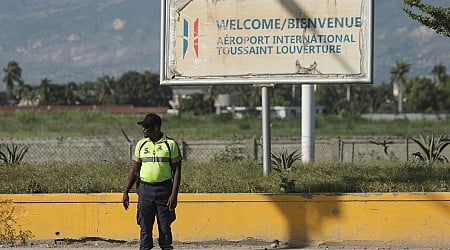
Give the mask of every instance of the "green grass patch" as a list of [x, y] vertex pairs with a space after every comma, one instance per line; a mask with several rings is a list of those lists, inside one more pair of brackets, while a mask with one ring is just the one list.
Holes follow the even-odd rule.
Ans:
[[[16, 112], [12, 114], [0, 113], [0, 138], [61, 137], [122, 137], [121, 129], [134, 138], [142, 136], [141, 128], [135, 123], [143, 118], [144, 114], [117, 114], [95, 111], [85, 112], [72, 111], [56, 113], [30, 112]], [[390, 121], [376, 121], [355, 117], [319, 116], [316, 120], [316, 127], [315, 131], [316, 137], [364, 137], [375, 136], [392, 137], [396, 136], [401, 137], [414, 136], [420, 133], [429, 134], [433, 132], [437, 134], [448, 134], [448, 120], [426, 120], [414, 121], [405, 119]], [[193, 116], [186, 113], [178, 116], [170, 115], [163, 115], [163, 130], [169, 133], [173, 138], [198, 139], [249, 138], [258, 138], [262, 136], [262, 122], [260, 117], [245, 117], [241, 119], [233, 119], [230, 114], [199, 116]], [[280, 118], [271, 117], [271, 137], [301, 137], [301, 117]]]
[[[404, 164], [382, 162], [361, 164], [294, 164], [289, 170], [279, 171], [272, 171], [268, 176], [264, 176], [262, 166], [254, 162], [215, 163], [191, 163], [187, 162], [183, 164], [181, 192], [186, 193], [357, 193], [380, 192], [450, 192], [450, 164], [437, 164], [433, 165], [404, 163]], [[80, 165], [74, 164], [11, 165], [13, 166], [0, 165], [0, 193], [9, 194], [32, 193], [99, 193], [122, 192], [124, 187], [130, 164], [123, 162], [115, 163], [100, 163]]]
[[[226, 163], [222, 161], [206, 163], [184, 163], [181, 192], [192, 193], [274, 193], [295, 192], [302, 193], [335, 192], [450, 192], [450, 164], [437, 164], [433, 165], [391, 162], [380, 162], [337, 164], [301, 164], [297, 162], [290, 168], [279, 171], [274, 171], [268, 176], [263, 176], [263, 167], [255, 162], [234, 162]], [[51, 163], [31, 165], [21, 164], [0, 165], [0, 193], [95, 193], [122, 192], [130, 163], [122, 162], [106, 163], [76, 164]], [[72, 111], [63, 113], [17, 112], [13, 114], [0, 113], [0, 138], [28, 138], [51, 137], [55, 138], [78, 137], [123, 137], [121, 129], [131, 138], [142, 138], [142, 129], [135, 123], [143, 118], [144, 114], [114, 114], [95, 111], [89, 112]], [[448, 120], [429, 120], [413, 121], [407, 120], [375, 121], [354, 117], [321, 116], [316, 118], [316, 137], [405, 137], [421, 133], [448, 134]], [[205, 139], [240, 139], [261, 138], [261, 118], [249, 117], [234, 119], [228, 114], [201, 116], [183, 114], [179, 116], [163, 115], [163, 130], [173, 137], [196, 140]], [[283, 119], [271, 118], [271, 136], [282, 138], [301, 137], [301, 119], [297, 117]]]
[[0, 193], [99, 193], [117, 192], [123, 189], [128, 171], [129, 165], [124, 163], [120, 164], [100, 163], [79, 165], [75, 164], [61, 164], [54, 163], [50, 164], [38, 164], [34, 165], [24, 164], [18, 164], [10, 166], [0, 165]]

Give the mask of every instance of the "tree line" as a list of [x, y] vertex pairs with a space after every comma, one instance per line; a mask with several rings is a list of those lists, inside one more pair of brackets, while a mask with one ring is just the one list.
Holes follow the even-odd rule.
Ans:
[[[446, 66], [441, 62], [435, 65], [430, 73], [432, 77], [420, 76], [409, 79], [407, 75], [411, 67], [410, 63], [400, 60], [390, 69], [391, 82], [371, 85], [351, 85], [337, 84], [316, 86], [316, 105], [323, 106], [327, 114], [351, 114], [356, 115], [364, 113], [400, 113], [407, 112], [430, 113], [439, 112], [447, 114], [450, 110], [450, 78], [446, 70]], [[162, 107], [174, 108], [169, 105], [172, 98], [172, 87], [159, 85], [159, 75], [146, 71], [142, 73], [133, 71], [127, 72], [117, 79], [110, 76], [103, 76], [94, 81], [89, 81], [81, 83], [69, 82], [65, 84], [56, 84], [47, 78], [42, 79], [39, 86], [32, 86], [24, 83], [21, 76], [22, 70], [17, 61], [10, 61], [7, 66], [3, 69], [4, 75], [2, 79], [7, 91], [0, 93], [0, 105], [7, 105], [80, 105], [111, 105], [130, 104], [135, 106]], [[204, 92], [192, 94], [187, 98], [182, 99], [178, 108], [180, 112], [190, 112], [196, 114], [210, 114], [215, 112], [214, 102], [219, 94], [229, 94], [236, 97], [236, 106], [255, 108], [261, 105], [261, 93], [259, 88], [248, 85], [215, 85], [206, 87]], [[271, 106], [300, 106], [301, 89], [299, 85], [280, 84], [269, 89]]]
[[[6, 87], [6, 92], [0, 92], [0, 105], [15, 105], [19, 103], [23, 105], [97, 105], [130, 104], [137, 106], [155, 106], [170, 107], [170, 101], [172, 97], [172, 87], [159, 85], [159, 75], [146, 71], [142, 73], [133, 71], [129, 71], [117, 79], [110, 76], [103, 76], [94, 81], [90, 81], [82, 83], [69, 82], [65, 84], [55, 84], [48, 78], [42, 79], [39, 86], [32, 86], [23, 82], [22, 75], [22, 70], [17, 61], [10, 61], [7, 66], [3, 68], [4, 76], [2, 80]], [[421, 76], [410, 79], [406, 77], [412, 65], [400, 59], [390, 70], [391, 82], [374, 85], [318, 85], [316, 89], [316, 104], [324, 107], [327, 114], [356, 114], [366, 113], [441, 112], [448, 113], [450, 109], [450, 78], [446, 71], [446, 67], [442, 62], [435, 65], [431, 72], [432, 78]], [[243, 106], [253, 108], [261, 105], [261, 96], [260, 89], [252, 86], [244, 85], [228, 85], [218, 86], [209, 86], [205, 92], [193, 94], [182, 100], [177, 108], [182, 112], [191, 112], [195, 114], [206, 114], [214, 112], [214, 102], [218, 94], [230, 94], [237, 97], [237, 106]], [[411, 18], [432, 29], [437, 33], [444, 36], [450, 37], [450, 8], [435, 6], [423, 3], [422, 0], [403, 0], [404, 12]], [[300, 88], [295, 85], [276, 85], [271, 90], [271, 105], [288, 106], [300, 106]]]
[[412, 65], [400, 60], [390, 69], [391, 82], [368, 86], [364, 85], [342, 86], [318, 86], [316, 93], [316, 104], [325, 106], [328, 113], [340, 114], [344, 114], [348, 113], [356, 115], [364, 113], [450, 113], [450, 78], [446, 71], [446, 66], [441, 63], [436, 64], [430, 73], [431, 77], [423, 76], [419, 76], [409, 79], [407, 75]]
[[113, 77], [105, 75], [94, 81], [89, 81], [81, 83], [69, 82], [65, 84], [57, 84], [46, 78], [42, 79], [39, 86], [33, 86], [25, 83], [22, 79], [22, 69], [16, 61], [10, 61], [4, 70], [3, 82], [6, 86], [6, 91], [0, 97], [0, 105], [16, 105], [20, 103], [22, 105], [101, 105], [124, 104], [131, 104], [137, 106], [168, 106], [172, 95], [172, 88], [165, 86], [160, 86], [159, 81], [159, 75], [146, 71], [142, 73], [133, 71], [130, 71], [124, 74], [117, 79]]

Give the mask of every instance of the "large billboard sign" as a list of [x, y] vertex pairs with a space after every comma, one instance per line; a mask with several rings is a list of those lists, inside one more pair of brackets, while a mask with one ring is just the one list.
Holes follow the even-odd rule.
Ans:
[[311, 84], [322, 83], [372, 83], [373, 11], [373, 0], [162, 0], [161, 43], [161, 84], [182, 85], [217, 84], [248, 84], [307, 83]]

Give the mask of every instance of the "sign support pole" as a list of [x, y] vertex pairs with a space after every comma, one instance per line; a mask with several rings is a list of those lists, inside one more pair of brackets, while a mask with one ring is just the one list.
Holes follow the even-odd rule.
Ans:
[[266, 176], [270, 173], [271, 169], [271, 144], [270, 121], [270, 100], [269, 96], [268, 87], [266, 86], [262, 86], [262, 121], [263, 143], [263, 163], [264, 175]]
[[301, 118], [301, 146], [302, 152], [301, 156], [304, 163], [310, 163], [314, 161], [315, 143], [315, 116], [314, 93], [314, 84], [302, 84]]

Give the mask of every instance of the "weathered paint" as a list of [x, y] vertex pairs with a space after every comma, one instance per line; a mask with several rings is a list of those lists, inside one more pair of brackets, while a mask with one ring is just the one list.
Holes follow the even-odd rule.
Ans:
[[[382, 194], [328, 194], [312, 195], [290, 194], [286, 195], [266, 194], [180, 194], [176, 221], [173, 226], [174, 238], [178, 241], [204, 241], [220, 239], [231, 240], [240, 240], [250, 238], [270, 241], [275, 239], [292, 242], [337, 242], [354, 241], [375, 242], [386, 245], [400, 245], [434, 247], [450, 247], [450, 193], [384, 193]], [[131, 195], [131, 208], [125, 212], [121, 203], [122, 194], [112, 193], [110, 194], [72, 194], [14, 195], [0, 194], [0, 201], [12, 199], [19, 214], [18, 222], [24, 230], [30, 230], [36, 239], [57, 239], [66, 238], [77, 239], [85, 237], [99, 237], [107, 239], [128, 240], [138, 239], [138, 227], [135, 220], [137, 195]]]
[[312, 82], [317, 83], [342, 83], [346, 81], [371, 83], [372, 67], [372, 35], [373, 31], [372, 18], [372, 0], [342, 0], [338, 1], [320, 0], [292, 0], [288, 1], [270, 0], [223, 0], [219, 1], [197, 0], [162, 0], [161, 71], [161, 84], [216, 84], [233, 83], [260, 84]]

